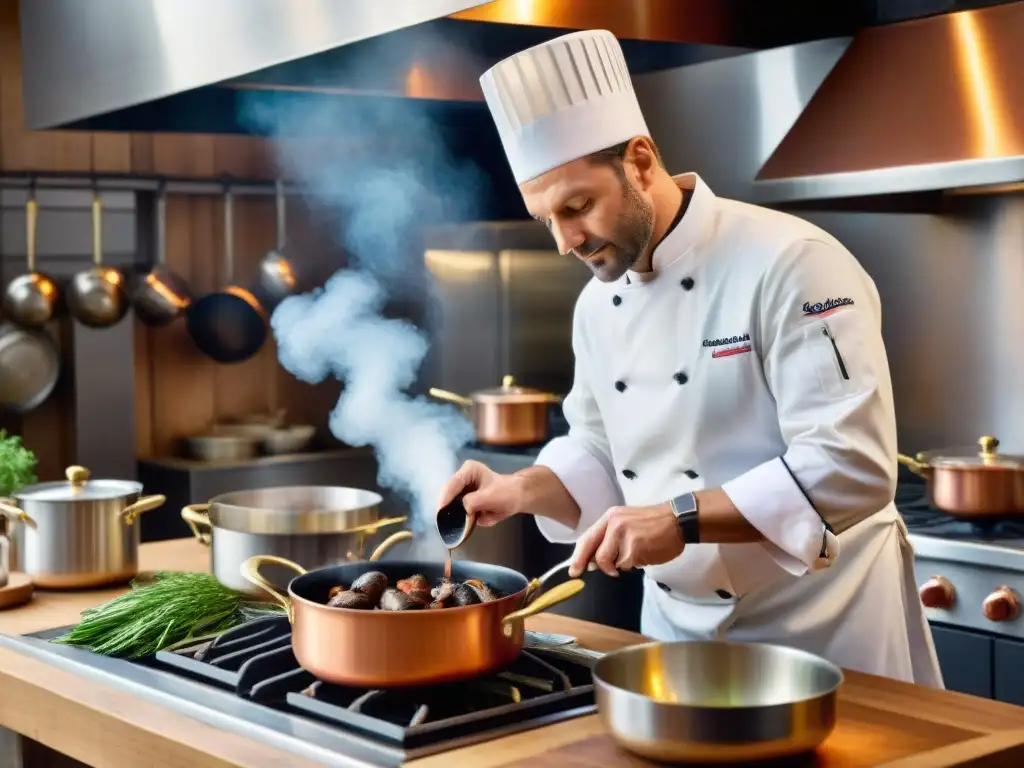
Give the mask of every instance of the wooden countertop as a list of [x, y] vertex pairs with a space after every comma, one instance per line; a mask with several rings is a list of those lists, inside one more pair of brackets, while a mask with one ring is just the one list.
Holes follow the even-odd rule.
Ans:
[[[221, 768], [225, 766], [314, 768], [314, 764], [98, 684], [7, 649], [0, 649], [0, 724], [88, 764], [101, 767], [144, 766], [151, 768]], [[954, 693], [931, 690], [849, 671], [840, 692], [839, 724], [813, 764], [834, 768], [886, 765], [890, 768], [939, 768], [943, 766], [982, 765], [1024, 765], [1024, 708]], [[626, 766], [633, 768], [652, 765], [618, 750], [594, 715], [414, 761], [415, 768], [446, 768], [456, 765], [478, 768], [525, 766], [545, 767]], [[74, 623], [83, 609], [112, 598], [122, 589], [77, 593], [38, 593], [25, 607], [0, 612], [0, 633], [18, 634]], [[639, 635], [560, 616], [539, 616], [530, 622], [531, 629], [575, 635], [587, 647], [608, 651], [642, 640]], [[208, 551], [190, 539], [143, 545], [140, 559], [145, 570], [208, 570]]]

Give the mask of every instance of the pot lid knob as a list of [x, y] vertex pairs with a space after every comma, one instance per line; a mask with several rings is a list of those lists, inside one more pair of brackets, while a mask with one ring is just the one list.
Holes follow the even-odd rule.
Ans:
[[515, 380], [513, 376], [509, 375], [504, 375], [502, 382], [502, 388], [507, 390], [512, 388], [515, 384]]
[[992, 436], [983, 436], [978, 440], [978, 444], [981, 449], [981, 456], [986, 459], [993, 458], [999, 445], [999, 440]]
[[65, 475], [70, 485], [74, 487], [79, 487], [85, 484], [89, 481], [91, 473], [84, 467], [75, 465], [66, 468]]

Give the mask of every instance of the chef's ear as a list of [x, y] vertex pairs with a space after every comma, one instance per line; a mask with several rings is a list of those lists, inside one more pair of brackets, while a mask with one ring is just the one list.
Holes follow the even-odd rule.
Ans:
[[642, 136], [632, 138], [627, 147], [624, 158], [635, 170], [634, 182], [638, 184], [641, 189], [645, 189], [653, 184], [657, 176], [657, 172], [661, 167], [660, 155], [652, 139]]

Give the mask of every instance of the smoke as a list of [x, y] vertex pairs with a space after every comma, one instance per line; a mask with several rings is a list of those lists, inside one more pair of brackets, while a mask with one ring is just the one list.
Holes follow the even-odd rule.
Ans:
[[[417, 238], [422, 223], [471, 217], [482, 191], [482, 176], [475, 166], [451, 158], [437, 128], [426, 115], [409, 114], [410, 102], [357, 97], [282, 102], [251, 94], [245, 100], [245, 119], [276, 138], [282, 174], [302, 185], [311, 204], [322, 211], [338, 243], [348, 252], [350, 266], [335, 273], [322, 288], [284, 300], [270, 318], [282, 366], [302, 381], [318, 383], [333, 375], [345, 385], [328, 423], [334, 436], [348, 445], [373, 447], [379, 466], [378, 483], [403, 495], [412, 504], [411, 526], [422, 533], [432, 532], [436, 501], [444, 483], [457, 469], [456, 451], [473, 438], [473, 426], [450, 406], [407, 394], [430, 346], [427, 335], [408, 321], [383, 316], [390, 296], [422, 294], [430, 288]], [[332, 140], [321, 144], [316, 138], [328, 135]], [[360, 144], [367, 135], [378, 140]]]

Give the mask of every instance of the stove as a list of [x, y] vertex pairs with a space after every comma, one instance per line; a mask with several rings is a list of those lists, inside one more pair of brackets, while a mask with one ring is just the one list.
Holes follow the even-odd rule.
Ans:
[[292, 652], [290, 623], [284, 617], [254, 620], [208, 641], [136, 661], [114, 659], [46, 641], [67, 631], [63, 628], [24, 636], [0, 636], [0, 644], [156, 703], [190, 717], [327, 766], [398, 766], [410, 760], [596, 712], [590, 669], [597, 654], [577, 647], [572, 638], [528, 632], [527, 646], [512, 665], [487, 677], [435, 686], [387, 690], [366, 690], [324, 683], [300, 667]]

